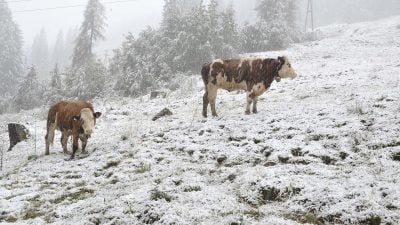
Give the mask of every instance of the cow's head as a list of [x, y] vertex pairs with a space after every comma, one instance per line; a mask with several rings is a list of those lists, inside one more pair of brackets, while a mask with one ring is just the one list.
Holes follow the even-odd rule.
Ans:
[[97, 112], [93, 113], [89, 108], [85, 108], [81, 110], [80, 115], [76, 116], [73, 117], [73, 118], [75, 125], [79, 127], [79, 129], [82, 129], [84, 134], [87, 135], [91, 135], [94, 129], [96, 123], [96, 119], [100, 117], [101, 116], [101, 112]]
[[287, 78], [294, 79], [297, 75], [286, 56], [281, 56], [283, 57], [278, 57], [279, 64], [278, 71], [278, 78], [280, 81], [280, 78]]

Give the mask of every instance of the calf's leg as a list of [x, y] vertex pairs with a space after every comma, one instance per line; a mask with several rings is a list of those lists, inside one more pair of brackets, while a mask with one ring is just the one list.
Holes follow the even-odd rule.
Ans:
[[51, 144], [53, 143], [55, 134], [56, 124], [57, 123], [49, 123], [47, 126], [47, 132], [45, 136], [46, 147], [45, 151], [45, 155], [49, 155], [49, 149]]
[[246, 96], [247, 98], [246, 97], [247, 103], [245, 113], [247, 115], [251, 114], [250, 113], [251, 104], [253, 103], [253, 98], [255, 97], [252, 97], [252, 93], [251, 92], [247, 92]]
[[216, 117], [218, 116], [216, 112], [216, 103], [217, 91], [217, 87], [215, 86], [210, 87], [212, 88], [208, 88], [208, 99], [210, 103], [212, 114], [212, 116]]
[[68, 154], [67, 148], [68, 138], [69, 137], [68, 132], [64, 131], [62, 131], [61, 141], [62, 149], [63, 147], [63, 152], [64, 154]]
[[202, 114], [204, 118], [205, 117], [206, 119], [207, 115], [207, 110], [209, 102], [208, 95], [208, 91], [206, 91], [203, 97], [203, 110]]
[[73, 149], [72, 156], [71, 154], [70, 160], [74, 159], [76, 152], [78, 149], [78, 145], [79, 135], [77, 134], [73, 134]]
[[82, 145], [82, 153], [84, 154], [88, 153], [86, 151], [87, 140], [88, 142], [88, 137], [85, 135], [81, 135], [80, 138]]
[[257, 107], [258, 97], [254, 97], [253, 102], [253, 110], [252, 108], [253, 113], [257, 113], [258, 111], [257, 112]]

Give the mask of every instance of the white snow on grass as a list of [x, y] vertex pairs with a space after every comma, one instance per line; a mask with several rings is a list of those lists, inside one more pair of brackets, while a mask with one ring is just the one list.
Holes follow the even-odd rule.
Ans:
[[[258, 101], [259, 114], [245, 115], [245, 93], [219, 91], [217, 99], [218, 118], [201, 118], [203, 87], [200, 75], [182, 80], [183, 88], [168, 95], [166, 99], [149, 100], [149, 96], [135, 99], [125, 98], [94, 101], [96, 111], [104, 112], [88, 145], [89, 155], [78, 155], [76, 160], [66, 162], [68, 155], [63, 155], [58, 132], [49, 156], [44, 156], [44, 144], [46, 108], [1, 116], [0, 145], [4, 139], [3, 149], [8, 148], [7, 122], [17, 122], [26, 125], [32, 135], [28, 141], [20, 143], [10, 152], [5, 152], [0, 181], [0, 223], [31, 224], [232, 224], [380, 224], [400, 224], [400, 16], [385, 20], [347, 25], [338, 25], [321, 28], [318, 32], [320, 40], [293, 45], [287, 51], [251, 54], [270, 57], [283, 54], [288, 56], [299, 75], [295, 80], [277, 83]], [[175, 114], [152, 122], [151, 118], [166, 106]], [[33, 154], [39, 157], [28, 160]]]

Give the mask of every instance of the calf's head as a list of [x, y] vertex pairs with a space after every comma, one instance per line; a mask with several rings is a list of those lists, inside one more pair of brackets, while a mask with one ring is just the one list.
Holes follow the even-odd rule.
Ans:
[[287, 57], [285, 56], [281, 57], [278, 57], [278, 62], [279, 60], [280, 65], [278, 69], [278, 72], [279, 78], [287, 78], [294, 79], [297, 75], [295, 71], [291, 65]]
[[93, 113], [89, 108], [85, 108], [81, 110], [79, 115], [73, 117], [74, 126], [76, 126], [83, 130], [83, 133], [86, 135], [91, 135], [94, 129], [96, 123], [96, 119], [100, 117], [101, 116], [101, 112], [97, 112]]

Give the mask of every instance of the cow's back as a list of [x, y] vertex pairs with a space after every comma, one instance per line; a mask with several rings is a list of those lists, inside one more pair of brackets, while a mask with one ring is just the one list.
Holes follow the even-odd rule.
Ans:
[[82, 109], [84, 108], [88, 108], [93, 112], [94, 112], [92, 104], [88, 102], [82, 101], [61, 101], [51, 107], [48, 114], [48, 124], [57, 121], [57, 127], [61, 129], [61, 128], [68, 129], [72, 129], [72, 124], [73, 116], [79, 116]]

